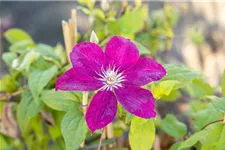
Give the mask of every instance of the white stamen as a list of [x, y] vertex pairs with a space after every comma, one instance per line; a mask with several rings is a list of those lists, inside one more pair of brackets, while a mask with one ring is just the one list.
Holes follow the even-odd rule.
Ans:
[[117, 73], [119, 72], [119, 68], [116, 68], [115, 64], [112, 68], [109, 64], [109, 67], [105, 70], [102, 66], [100, 73], [96, 72], [99, 77], [100, 78], [96, 78], [101, 81], [102, 81], [104, 85], [101, 89], [104, 90], [111, 90], [111, 91], [115, 88], [117, 89], [118, 87], [122, 87], [122, 82], [125, 81], [125, 75], [124, 77], [123, 73]]

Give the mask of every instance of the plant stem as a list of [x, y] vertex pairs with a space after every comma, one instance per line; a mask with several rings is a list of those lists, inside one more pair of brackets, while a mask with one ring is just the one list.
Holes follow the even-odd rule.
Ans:
[[[82, 102], [82, 106], [84, 117], [85, 115], [87, 110], [88, 102], [88, 92], [83, 92]], [[80, 146], [83, 148], [85, 146], [85, 142], [83, 141]]]
[[19, 95], [23, 92], [23, 90], [19, 90], [13, 93], [0, 93], [1, 99], [0, 97], [0, 102], [8, 102], [8, 98], [9, 99], [13, 97], [15, 97]]
[[77, 16], [76, 9], [72, 9], [71, 12], [71, 19], [73, 23], [71, 29], [70, 28], [71, 32], [72, 46], [74, 46], [75, 45], [77, 41], [76, 42], [77, 36]]
[[105, 128], [103, 128], [102, 132], [99, 143], [98, 148], [97, 150], [100, 150], [101, 148], [102, 140], [104, 136], [104, 132]]
[[64, 39], [65, 46], [68, 60], [69, 60], [69, 56], [72, 48], [72, 45], [71, 47], [72, 43], [70, 33], [70, 28], [68, 22], [67, 22], [63, 20], [62, 22], [62, 26]]
[[224, 113], [223, 122], [225, 125], [225, 115]]
[[[109, 124], [108, 124], [106, 128], [107, 134], [107, 138], [110, 139], [114, 137], [113, 130], [113, 124], [111, 123]], [[109, 147], [112, 148], [113, 146], [113, 144], [110, 144]]]
[[204, 126], [201, 130], [205, 129], [206, 127], [212, 124], [223, 121], [223, 119], [219, 120], [217, 120], [209, 123]]
[[88, 92], [83, 92], [82, 104], [83, 114], [85, 115], [87, 110], [88, 102]]

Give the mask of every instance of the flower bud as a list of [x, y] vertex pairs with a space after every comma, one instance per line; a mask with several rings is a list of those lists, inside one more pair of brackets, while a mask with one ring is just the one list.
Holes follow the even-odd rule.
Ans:
[[92, 32], [90, 38], [90, 42], [92, 42], [98, 44], [99, 40], [97, 37], [96, 33], [93, 31]]

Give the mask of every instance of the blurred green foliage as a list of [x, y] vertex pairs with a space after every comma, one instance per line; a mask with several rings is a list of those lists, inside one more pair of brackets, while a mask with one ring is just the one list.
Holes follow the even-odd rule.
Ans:
[[203, 31], [202, 30], [197, 28], [197, 26], [196, 28], [195, 26], [191, 28], [189, 32], [189, 37], [192, 43], [194, 43], [194, 44], [199, 46], [199, 45], [203, 44], [203, 43], [205, 39], [204, 38]]
[[[9, 103], [12, 103], [12, 111], [16, 118], [21, 134], [15, 137], [0, 134], [0, 149], [5, 150], [19, 149], [40, 150], [50, 149], [55, 150], [61, 150], [65, 149], [70, 150], [79, 149], [81, 143], [85, 140], [87, 141], [86, 149], [97, 149], [98, 144], [96, 142], [101, 131], [98, 131], [91, 136], [87, 128], [84, 117], [80, 107], [82, 96], [81, 92], [71, 92], [55, 91], [55, 79], [71, 66], [67, 61], [65, 50], [62, 45], [58, 44], [54, 47], [40, 43], [35, 43], [31, 36], [20, 29], [15, 28], [6, 31], [4, 35], [10, 44], [9, 51], [3, 54], [2, 58], [9, 68], [9, 74], [5, 75], [0, 81], [1, 86], [0, 89], [1, 93], [16, 95], [12, 98], [5, 97], [8, 103], [1, 102], [0, 105], [1, 115], [3, 115], [5, 106]], [[190, 70], [182, 66], [174, 64], [164, 64], [168, 74], [160, 81], [147, 85], [146, 88], [150, 89], [158, 102], [173, 102], [178, 100], [184, 92], [192, 101], [189, 103], [190, 109], [185, 115], [189, 118], [191, 127], [193, 127], [191, 136], [187, 136], [188, 131], [186, 125], [177, 119], [176, 115], [168, 114], [162, 120], [158, 113], [156, 120], [150, 119], [141, 119], [129, 113], [118, 104], [118, 115], [114, 123], [114, 133], [116, 137], [121, 136], [130, 126], [129, 137], [130, 146], [134, 150], [146, 150], [151, 149], [155, 137], [156, 131], [164, 132], [171, 136], [176, 138], [178, 142], [171, 147], [172, 150], [184, 150], [193, 147], [197, 149], [212, 149], [223, 150], [225, 146], [225, 126], [219, 122], [222, 119], [225, 112], [224, 107], [225, 98], [220, 98], [212, 95], [218, 91], [205, 82], [200, 74]], [[147, 5], [137, 2], [133, 5], [121, 6], [119, 2], [114, 2], [109, 5], [109, 9], [105, 10], [95, 7], [94, 1], [86, 0], [79, 0], [80, 5], [76, 8], [88, 15], [91, 26], [90, 30], [81, 38], [88, 42], [92, 29], [96, 32], [100, 42], [100, 46], [104, 47], [110, 38], [115, 35], [123, 36], [131, 39], [137, 46], [141, 55], [150, 56], [158, 60], [162, 60], [157, 54], [163, 51], [167, 51], [171, 49], [172, 41], [174, 35], [172, 29], [176, 24], [179, 18], [179, 13], [167, 3], [160, 9], [153, 12], [148, 16], [149, 11]], [[201, 32], [196, 32], [196, 29], [192, 29], [190, 33], [191, 40], [197, 45], [201, 44], [204, 40]], [[225, 97], [225, 72], [222, 81], [221, 92]], [[115, 140], [103, 140], [102, 146], [112, 144]]]

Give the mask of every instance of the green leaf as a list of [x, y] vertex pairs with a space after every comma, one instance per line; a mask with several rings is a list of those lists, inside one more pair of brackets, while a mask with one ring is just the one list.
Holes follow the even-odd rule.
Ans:
[[[112, 139], [108, 139], [106, 140], [102, 140], [102, 141], [101, 147], [108, 146], [106, 145], [112, 144], [116, 141]], [[87, 146], [86, 145], [86, 150], [94, 150], [98, 149], [98, 145], [100, 145], [98, 143], [95, 143], [91, 144]], [[109, 149], [112, 150], [117, 150], [117, 149]], [[128, 150], [126, 148], [125, 150]], [[124, 149], [121, 149], [122, 150], [124, 150]], [[118, 150], [119, 150], [120, 150], [119, 148]]]
[[6, 64], [10, 67], [12, 66], [12, 64], [13, 60], [17, 58], [17, 55], [15, 53], [9, 52], [5, 52], [7, 53], [3, 53], [2, 58]]
[[126, 130], [126, 126], [124, 122], [125, 121], [119, 120], [117, 120], [113, 122], [113, 130], [114, 136], [115, 138], [119, 137], [123, 135], [125, 128]]
[[112, 35], [118, 35], [119, 33], [119, 29], [118, 25], [116, 21], [111, 21], [107, 23], [105, 27], [106, 27], [106, 33], [108, 33]]
[[4, 76], [2, 79], [1, 77], [0, 84], [0, 91], [10, 92], [10, 93], [15, 91], [16, 89], [16, 81], [13, 76], [9, 75]]
[[30, 67], [29, 68], [29, 72], [31, 72], [35, 70], [46, 70], [52, 66], [52, 63], [49, 63], [45, 58], [44, 60], [43, 56], [39, 56], [41, 57], [38, 57], [36, 61], [34, 62], [36, 63], [31, 63]]
[[34, 52], [37, 52], [46, 60], [53, 63], [60, 68], [61, 67], [60, 60], [61, 62], [60, 57], [57, 56], [54, 50], [54, 48], [48, 45], [44, 44], [37, 44], [34, 50], [36, 51]]
[[171, 28], [172, 27], [175, 25], [176, 25], [176, 24], [179, 19], [179, 12], [174, 9], [175, 8], [170, 5], [171, 4], [166, 3], [164, 6], [164, 10], [163, 8], [164, 12], [165, 16], [166, 14], [166, 22], [167, 20]]
[[220, 141], [221, 134], [224, 127], [224, 124], [218, 124], [214, 129], [209, 132], [207, 136], [204, 137], [204, 140], [201, 141], [202, 146], [201, 150], [207, 150], [214, 149], [218, 149], [217, 147], [219, 143], [217, 142]]
[[192, 96], [200, 99], [201, 98], [208, 95], [212, 95], [213, 94], [213, 90], [211, 86], [207, 83], [200, 79], [195, 79], [192, 81], [192, 85], [191, 83], [187, 88], [187, 89]]
[[169, 95], [163, 95], [161, 98], [162, 100], [170, 102], [176, 101], [180, 96], [181, 98], [181, 92], [178, 90], [174, 89], [174, 91], [173, 89]]
[[113, 149], [109, 149], [112, 150], [130, 150], [127, 148], [111, 148]]
[[68, 112], [67, 113], [64, 117], [61, 124], [61, 128], [62, 134], [64, 138], [66, 146], [66, 150], [73, 150], [78, 149], [80, 145], [85, 138], [87, 131], [87, 127], [84, 116], [83, 116], [82, 112], [81, 112], [77, 109], [73, 109]]
[[54, 51], [55, 55], [59, 58], [62, 65], [64, 65], [66, 63], [67, 59], [66, 53], [62, 45], [61, 44], [57, 44]]
[[94, 16], [96, 16], [102, 19], [106, 18], [105, 17], [105, 14], [104, 13], [101, 9], [97, 8], [96, 7], [93, 11]]
[[200, 111], [206, 108], [208, 104], [208, 102], [196, 100], [194, 100], [190, 102], [190, 105], [189, 103], [191, 110], [190, 108], [191, 113], [195, 113]]
[[163, 96], [168, 96], [172, 91], [177, 89], [181, 87], [182, 87], [182, 83], [180, 81], [174, 80], [164, 80], [166, 81], [161, 81], [157, 84], [156, 85], [152, 85], [152, 88], [151, 89], [153, 94], [156, 99], [159, 99]]
[[32, 49], [35, 45], [33, 41], [31, 40], [23, 40], [25, 41], [20, 41], [11, 45], [9, 48], [10, 51], [12, 52], [19, 53], [23, 53], [27, 52], [27, 51]]
[[179, 149], [177, 150], [183, 150], [184, 148], [188, 148], [194, 145], [199, 141], [202, 141], [206, 136], [207, 138], [207, 136], [211, 130], [212, 130], [219, 124], [212, 124], [210, 125], [203, 130], [200, 131], [195, 133], [188, 138], [188, 139], [181, 143]]
[[23, 58], [21, 63], [17, 65], [14, 66], [14, 64], [12, 67], [17, 70], [20, 71], [21, 71], [25, 69], [27, 71], [28, 71], [31, 64], [32, 63], [38, 59], [39, 57], [39, 53], [36, 52], [32, 50], [25, 54], [24, 58]]
[[122, 33], [131, 34], [135, 33], [142, 29], [144, 25], [144, 22], [146, 18], [145, 17], [147, 16], [143, 15], [143, 11], [145, 13], [147, 11], [145, 7], [144, 7], [142, 8], [141, 8], [137, 10], [125, 13], [124, 15], [117, 20], [118, 25], [119, 29]]
[[128, 112], [126, 114], [125, 123], [128, 123], [136, 116]]
[[95, 1], [96, 0], [78, 0], [78, 3], [82, 5], [86, 5], [89, 9], [92, 9], [94, 7]]
[[184, 148], [188, 148], [194, 145], [204, 136], [205, 136], [205, 132], [203, 131], [199, 131], [201, 132], [198, 132], [194, 134], [190, 137], [184, 142], [181, 143], [179, 149], [177, 150], [183, 150]]
[[52, 111], [52, 112], [51, 114], [55, 122], [55, 125], [53, 126], [49, 125], [48, 127], [47, 125], [49, 133], [51, 137], [54, 141], [54, 142], [58, 139], [56, 138], [60, 138], [62, 137], [61, 130], [61, 123], [63, 116], [64, 118], [65, 113], [61, 111]]
[[222, 86], [221, 84], [222, 90], [222, 94], [225, 98], [225, 69], [222, 76]]
[[59, 137], [61, 138], [56, 138], [58, 139], [54, 140], [53, 146], [52, 144], [51, 149], [48, 150], [65, 150], [66, 148], [65, 149], [65, 144], [62, 137]]
[[151, 149], [154, 141], [155, 135], [155, 127], [154, 123], [152, 119], [144, 119], [136, 117], [134, 117], [131, 122], [130, 130], [129, 135], [129, 142], [132, 150], [147, 150]]
[[178, 143], [173, 144], [170, 148], [169, 150], [178, 150], [179, 146], [180, 148], [181, 143], [178, 142]]
[[189, 37], [193, 43], [197, 45], [201, 45], [204, 41], [205, 39], [204, 38], [203, 31], [202, 31], [195, 27], [192, 27], [189, 32]]
[[0, 135], [0, 141], [1, 145], [0, 143], [0, 149], [3, 150], [7, 150], [8, 147], [9, 149], [9, 145], [7, 141], [1, 133]]
[[52, 47], [48, 45], [44, 44], [40, 43], [42, 44], [37, 44], [35, 48], [35, 51], [40, 53], [40, 54], [48, 56], [53, 55], [54, 55], [54, 51], [53, 47]]
[[135, 7], [136, 8], [138, 8], [142, 6], [142, 1], [140, 0], [136, 0], [138, 1], [134, 1]]
[[36, 102], [38, 102], [39, 95], [43, 89], [56, 74], [57, 72], [57, 68], [56, 66], [52, 66], [52, 67], [46, 70], [36, 70], [30, 73], [28, 79], [28, 85], [30, 89], [34, 99], [35, 99]]
[[163, 10], [160, 9], [155, 11], [151, 14], [151, 25], [155, 27], [160, 27], [164, 25], [165, 23], [165, 19], [166, 21], [165, 15], [163, 11]]
[[140, 43], [136, 41], [132, 40], [132, 41], [137, 47], [139, 51], [140, 55], [147, 54], [151, 54], [150, 50], [149, 50], [144, 46]]
[[31, 118], [38, 114], [42, 108], [43, 107], [43, 103], [39, 102], [41, 103], [35, 103], [33, 99], [32, 94], [31, 95], [30, 91], [24, 91], [22, 95], [22, 97], [21, 101], [18, 106], [17, 109], [17, 118], [20, 128], [23, 134], [25, 130], [26, 129]]
[[48, 90], [42, 91], [41, 96], [42, 101], [48, 106], [53, 109], [55, 110], [64, 111], [69, 111], [69, 110], [77, 108], [78, 105], [79, 107], [79, 103], [75, 101], [78, 101], [78, 98], [74, 93], [66, 91], [67, 92], [61, 91], [55, 91], [55, 89], [52, 90]]
[[27, 40], [32, 41], [32, 39], [29, 34], [28, 34], [22, 30], [17, 28], [13, 28], [8, 30], [4, 33], [5, 38], [12, 44], [14, 44], [18, 42]]
[[167, 72], [167, 75], [161, 80], [176, 80], [182, 82], [183, 85], [184, 83], [184, 85], [191, 81], [198, 76], [199, 76], [199, 73], [191, 71], [182, 66], [173, 64], [168, 64], [163, 66], [165, 67], [165, 68]]
[[214, 108], [212, 103], [209, 103], [204, 109], [199, 111], [193, 115], [194, 118], [193, 125], [196, 130], [200, 130], [207, 124], [214, 121], [219, 120], [223, 117], [223, 114], [222, 113], [218, 111]]
[[187, 132], [187, 128], [186, 125], [178, 120], [177, 119], [174, 115], [170, 114], [167, 114], [165, 118], [161, 121], [161, 126], [162, 130], [169, 134], [170, 135], [174, 137], [179, 138], [183, 137]]
[[225, 98], [220, 98], [217, 97], [213, 98], [212, 105], [213, 103], [213, 105], [216, 110], [225, 114]]
[[202, 146], [201, 149], [202, 150], [211, 150], [209, 149], [216, 150], [223, 150], [221, 149], [225, 147], [221, 147], [225, 142], [225, 128], [224, 124], [218, 123], [217, 124], [213, 124], [209, 126], [205, 129], [196, 133], [191, 136], [185, 141], [181, 143], [179, 149], [182, 150], [184, 149], [182, 148], [187, 148], [192, 146], [196, 144], [198, 142], [200, 142]]
[[225, 146], [225, 126], [223, 123], [223, 128], [221, 132], [220, 133], [220, 138], [218, 143], [217, 141], [217, 146], [219, 150], [222, 150]]
[[54, 53], [54, 48], [48, 45], [44, 44], [37, 44], [35, 48], [34, 47], [34, 51], [39, 53], [45, 58], [49, 58], [49, 57], [59, 62], [60, 62], [60, 58], [56, 56], [55, 51]]
[[78, 6], [77, 9], [78, 10], [84, 11], [82, 12], [85, 13], [87, 15], [88, 15], [92, 12], [87, 8], [82, 6]]

